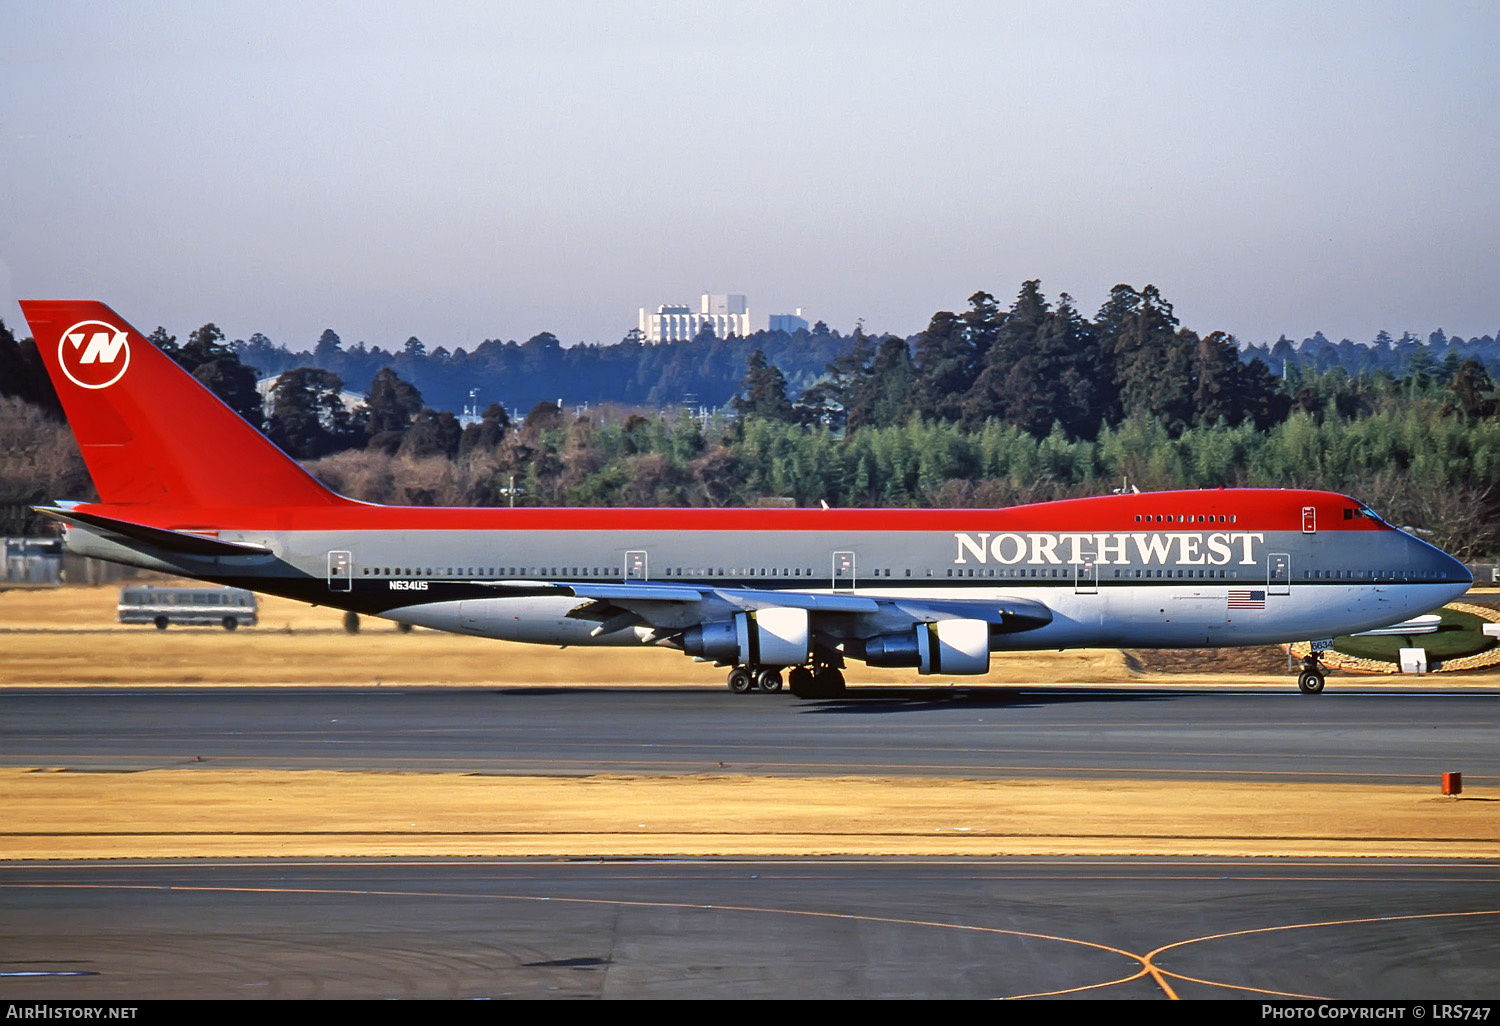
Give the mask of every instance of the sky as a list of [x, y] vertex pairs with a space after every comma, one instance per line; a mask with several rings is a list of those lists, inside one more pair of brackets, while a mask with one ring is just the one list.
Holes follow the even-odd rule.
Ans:
[[1414, 2], [790, 2], [334, 3], [0, 0], [0, 318], [26, 335], [17, 298], [100, 298], [145, 332], [160, 324], [179, 336], [210, 320], [235, 339], [258, 331], [293, 349], [310, 348], [324, 329], [389, 349], [415, 334], [433, 348], [553, 332], [564, 342], [615, 342], [636, 324], [638, 310], [721, 291], [746, 293], [755, 322], [797, 308], [837, 329], [913, 333], [983, 289], [1008, 306], [1028, 278], [1092, 316], [1115, 284], [1157, 285], [1186, 327], [1256, 342], [1313, 334], [1368, 340], [1379, 332], [1500, 333], [1500, 3]]

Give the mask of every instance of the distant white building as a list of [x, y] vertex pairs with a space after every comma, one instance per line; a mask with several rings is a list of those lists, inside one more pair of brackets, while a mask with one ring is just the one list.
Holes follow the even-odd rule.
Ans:
[[795, 314], [774, 314], [769, 317], [769, 331], [781, 331], [792, 334], [799, 330], [806, 330], [810, 327], [809, 323], [803, 316], [803, 308], [796, 308]]
[[641, 307], [638, 326], [643, 341], [654, 343], [689, 340], [696, 338], [706, 324], [717, 337], [724, 338], [732, 334], [741, 337], [750, 335], [750, 314], [745, 294], [703, 294], [700, 299], [699, 309], [695, 312], [685, 305], [661, 305], [654, 313]]

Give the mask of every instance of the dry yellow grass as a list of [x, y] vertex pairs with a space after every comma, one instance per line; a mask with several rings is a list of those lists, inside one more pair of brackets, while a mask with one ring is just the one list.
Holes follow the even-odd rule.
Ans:
[[[0, 623], [6, 655], [0, 662], [0, 685], [185, 684], [369, 684], [504, 685], [551, 683], [631, 685], [723, 685], [726, 672], [667, 648], [555, 648], [478, 639], [419, 629], [403, 635], [388, 621], [366, 617], [357, 636], [342, 631], [342, 611], [271, 597], [260, 598], [260, 626], [230, 633], [216, 628], [172, 628], [162, 633], [149, 626], [120, 626], [115, 619], [117, 588], [76, 588], [0, 592]], [[989, 676], [961, 679], [971, 683], [1013, 683], [1059, 681], [1128, 681], [1132, 676], [1118, 650], [998, 655]], [[861, 683], [947, 683], [903, 669], [873, 669], [860, 666], [850, 676]]]
[[679, 856], [805, 854], [882, 855], [1129, 855], [1493, 857], [1500, 848], [1500, 823], [1490, 799], [1443, 799], [1434, 788], [1334, 785], [833, 778], [807, 780], [735, 777], [638, 778], [600, 777], [581, 779], [183, 769], [107, 775], [0, 770], [0, 802], [7, 811], [0, 833], [0, 858], [219, 857], [424, 855]]
[[[0, 858], [405, 855], [694, 855], [849, 854], [934, 855], [1039, 854], [1393, 855], [1494, 856], [1500, 837], [1491, 799], [1449, 801], [1424, 788], [1196, 783], [707, 777], [550, 779], [546, 778], [211, 770], [205, 768], [102, 775], [0, 770]], [[339, 611], [263, 597], [260, 628], [232, 633], [209, 629], [156, 630], [116, 625], [114, 587], [0, 592], [0, 685], [193, 684], [511, 684], [568, 683], [721, 685], [724, 672], [663, 649], [553, 649], [465, 638], [425, 630], [401, 635], [383, 621], [367, 619], [360, 635], [344, 634]], [[1118, 651], [996, 655], [993, 673], [972, 683], [1125, 682], [1135, 679]], [[911, 671], [860, 668], [851, 677], [865, 683], [910, 683], [922, 680]], [[1290, 687], [1287, 677], [1232, 677], [1233, 683]], [[1173, 674], [1174, 684], [1225, 683], [1225, 676]], [[1462, 682], [1493, 687], [1492, 676]]]
[[[0, 591], [0, 686], [237, 684], [398, 685], [488, 686], [566, 684], [721, 686], [726, 672], [666, 648], [556, 648], [472, 638], [419, 629], [403, 635], [389, 621], [366, 617], [357, 636], [342, 631], [342, 611], [266, 596], [260, 597], [260, 626], [231, 633], [215, 628], [173, 628], [161, 633], [148, 626], [123, 626], [116, 623], [116, 587], [75, 587], [54, 589]], [[1289, 673], [1134, 673], [1119, 650], [995, 653], [987, 676], [957, 678], [958, 684], [1145, 683], [1192, 687], [1223, 685], [1293, 689], [1296, 677]], [[856, 664], [849, 670], [850, 683], [947, 685], [949, 678], [919, 676], [914, 669], [878, 669]], [[1424, 679], [1424, 684], [1455, 688], [1493, 688], [1500, 680], [1500, 669]], [[1350, 677], [1364, 687], [1381, 685], [1378, 678]], [[1408, 678], [1394, 677], [1388, 686], [1403, 686]]]

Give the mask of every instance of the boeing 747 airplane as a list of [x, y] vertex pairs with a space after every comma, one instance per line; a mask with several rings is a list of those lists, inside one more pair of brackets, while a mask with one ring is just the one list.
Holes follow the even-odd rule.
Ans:
[[[799, 698], [839, 695], [848, 660], [952, 676], [986, 674], [993, 651], [1109, 647], [1226, 647], [1325, 639], [1404, 621], [1462, 595], [1472, 582], [1463, 565], [1430, 544], [1391, 526], [1355, 498], [1314, 490], [1220, 489], [1103, 496], [1001, 509], [574, 509], [389, 507], [333, 494], [106, 306], [92, 301], [22, 301], [22, 306], [99, 494], [98, 503], [57, 503], [40, 511], [64, 523], [67, 548], [84, 555], [456, 633], [550, 645], [664, 645], [729, 668], [728, 684], [735, 692], [789, 688]], [[1306, 694], [1322, 691], [1324, 676], [1314, 655], [1298, 681]]]

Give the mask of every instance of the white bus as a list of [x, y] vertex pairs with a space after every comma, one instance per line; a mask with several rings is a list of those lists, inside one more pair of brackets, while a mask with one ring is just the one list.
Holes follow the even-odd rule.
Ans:
[[257, 602], [253, 593], [245, 589], [196, 587], [159, 587], [147, 585], [133, 585], [121, 588], [118, 606], [118, 620], [124, 624], [152, 624], [159, 630], [165, 630], [172, 624], [195, 626], [221, 626], [229, 632], [241, 625], [255, 626], [257, 622]]

